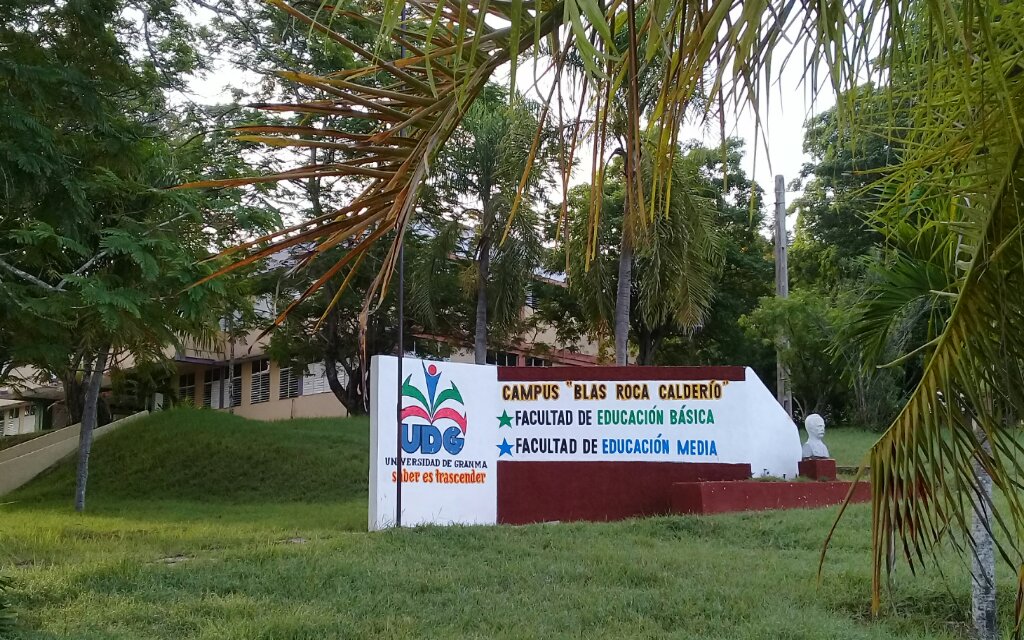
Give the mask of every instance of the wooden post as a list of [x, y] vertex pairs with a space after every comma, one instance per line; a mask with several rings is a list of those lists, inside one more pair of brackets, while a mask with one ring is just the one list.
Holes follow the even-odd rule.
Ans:
[[[775, 175], [775, 197], [774, 253], [776, 294], [779, 298], [789, 298], [787, 247], [788, 241], [786, 229], [785, 183], [783, 175]], [[792, 395], [789, 380], [789, 372], [780, 359], [777, 358], [777, 372], [776, 381], [778, 401], [792, 418]], [[780, 347], [788, 344], [788, 338], [782, 334], [779, 338]]]

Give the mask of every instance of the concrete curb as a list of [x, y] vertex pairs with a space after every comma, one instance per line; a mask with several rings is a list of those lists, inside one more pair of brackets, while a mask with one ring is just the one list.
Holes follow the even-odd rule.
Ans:
[[[0, 496], [7, 494], [22, 486], [43, 472], [77, 451], [81, 425], [72, 425], [7, 449], [0, 451]], [[143, 416], [148, 415], [149, 411], [143, 411], [100, 427], [94, 430], [94, 440], [99, 438]]]

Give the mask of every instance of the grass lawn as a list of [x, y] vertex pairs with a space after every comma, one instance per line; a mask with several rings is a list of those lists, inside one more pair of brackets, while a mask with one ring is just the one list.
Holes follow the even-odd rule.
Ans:
[[[848, 427], [838, 427], [833, 429], [827, 429], [824, 440], [831, 456], [836, 460], [838, 466], [859, 466], [863, 461], [865, 456], [871, 447], [880, 437], [882, 433]], [[807, 434], [801, 427], [800, 432], [801, 443], [807, 440]]]
[[[969, 585], [958, 559], [944, 565], [945, 582], [936, 570], [915, 578], [900, 570], [880, 620], [869, 618], [869, 514], [865, 505], [854, 508], [839, 530], [820, 589], [814, 583], [820, 544], [834, 516], [834, 509], [697, 517], [667, 517], [602, 524], [432, 528], [366, 534], [367, 421], [303, 420], [266, 424], [208, 412], [183, 410], [160, 414], [130, 425], [98, 442], [94, 449], [87, 514], [77, 515], [70, 509], [74, 470], [67, 464], [3, 500], [0, 510], [0, 572], [15, 577], [14, 605], [19, 614], [18, 638], [51, 639], [164, 638], [244, 639], [405, 638], [647, 638], [664, 637], [701, 639], [964, 638]], [[1013, 580], [1006, 570], [1000, 605], [1004, 621], [1012, 614]]]

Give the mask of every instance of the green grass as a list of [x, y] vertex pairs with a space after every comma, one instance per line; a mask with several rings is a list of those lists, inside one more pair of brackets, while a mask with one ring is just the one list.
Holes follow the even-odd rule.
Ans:
[[[859, 466], [867, 453], [882, 433], [848, 427], [838, 427], [833, 429], [827, 429], [824, 440], [831, 456], [836, 460], [838, 466]], [[801, 442], [806, 441], [806, 434], [802, 428], [800, 434]]]
[[[959, 560], [944, 566], [945, 582], [936, 570], [916, 578], [901, 570], [879, 620], [869, 618], [869, 513], [865, 506], [854, 507], [837, 534], [820, 589], [815, 582], [819, 546], [835, 514], [832, 509], [698, 517], [664, 517], [604, 524], [431, 528], [366, 534], [367, 421], [305, 420], [266, 424], [195, 410], [164, 413], [132, 424], [96, 443], [87, 514], [75, 515], [70, 508], [73, 471], [67, 464], [7, 498], [0, 510], [0, 572], [16, 579], [11, 601], [19, 614], [18, 638], [121, 639], [168, 638], [238, 639], [409, 638], [582, 638], [803, 639], [964, 638], [969, 587]], [[1000, 613], [1009, 618], [1013, 588], [1006, 572]]]

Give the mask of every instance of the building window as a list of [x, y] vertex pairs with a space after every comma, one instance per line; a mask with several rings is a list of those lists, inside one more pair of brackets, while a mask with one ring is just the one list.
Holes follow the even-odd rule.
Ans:
[[214, 383], [219, 380], [219, 371], [215, 370], [209, 370], [205, 372], [203, 390], [203, 399], [202, 406], [205, 408], [213, 408]]
[[535, 310], [538, 309], [539, 305], [536, 295], [534, 283], [530, 283], [527, 287], [525, 303], [527, 307]]
[[26, 411], [25, 415], [28, 416], [35, 416], [36, 412], [36, 406], [33, 404], [26, 406]]
[[[242, 364], [235, 364], [233, 377], [228, 375], [228, 367], [207, 370], [204, 384], [203, 395], [203, 407], [218, 409], [225, 407], [236, 407], [241, 405], [242, 378], [241, 380]], [[221, 386], [225, 386], [222, 404]]]
[[487, 351], [486, 358], [486, 363], [489, 364], [501, 366], [518, 366], [518, 355], [514, 353], [495, 351]]
[[292, 367], [287, 367], [280, 370], [279, 399], [284, 399], [298, 397], [302, 394], [302, 377], [297, 375], [295, 371]]
[[525, 366], [530, 367], [548, 367], [552, 366], [552, 361], [541, 358], [532, 356], [525, 356]]
[[[322, 362], [317, 362], [309, 365], [305, 374], [302, 379], [302, 395], [312, 395], [331, 391], [328, 382], [325, 367]], [[339, 381], [343, 387], [347, 387], [348, 383], [348, 378], [347, 374], [343, 368], [337, 367], [337, 376]]]
[[251, 396], [250, 400], [251, 404], [266, 402], [270, 400], [270, 371], [269, 360], [263, 359], [251, 362], [251, 371], [252, 375], [251, 386]]
[[[242, 387], [242, 364], [235, 364], [230, 379], [229, 407], [237, 407], [241, 405]], [[225, 372], [228, 370], [225, 367]]]
[[195, 373], [190, 373], [188, 374], [179, 375], [179, 390], [178, 397], [180, 402], [195, 402]]
[[[228, 367], [206, 370], [203, 392], [203, 407], [217, 409], [227, 406], [239, 406], [241, 391], [241, 365], [235, 365], [236, 375], [234, 382], [233, 389], [227, 384], [228, 372]], [[222, 402], [222, 385], [224, 389]]]

